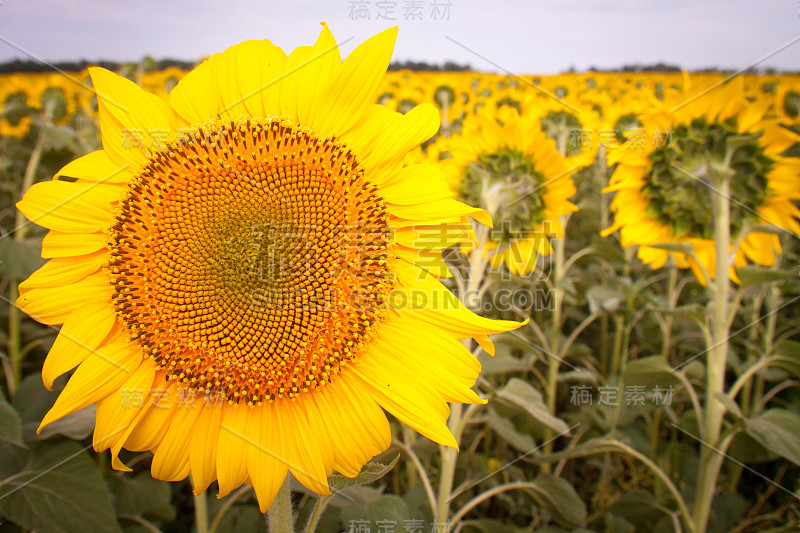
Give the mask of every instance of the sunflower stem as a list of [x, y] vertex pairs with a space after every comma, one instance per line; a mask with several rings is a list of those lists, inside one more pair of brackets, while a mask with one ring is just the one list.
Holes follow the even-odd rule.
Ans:
[[333, 495], [320, 495], [317, 499], [311, 513], [310, 514], [305, 529], [305, 533], [313, 533], [315, 532], [321, 517], [330, 500], [332, 499]]
[[248, 485], [243, 485], [233, 494], [225, 500], [225, 502], [216, 514], [210, 526], [209, 533], [216, 533], [216, 532], [224, 517], [233, 506], [243, 495], [252, 490], [252, 486]]
[[[458, 452], [457, 448], [440, 446], [441, 470], [434, 520], [438, 529], [442, 532], [446, 530], [450, 507], [450, 496], [452, 491]], [[481, 305], [478, 295], [483, 282], [488, 259], [486, 257], [486, 246], [489, 236], [489, 227], [480, 224], [476, 231], [477, 246], [471, 251], [469, 277], [465, 294], [465, 305], [473, 310]], [[459, 446], [463, 409], [462, 404], [451, 404], [450, 417], [448, 421], [448, 426]], [[470, 338], [462, 340], [469, 349]]]
[[193, 494], [196, 533], [209, 533], [209, 525], [207, 501], [206, 493], [204, 492], [198, 494]]
[[[562, 235], [553, 241], [554, 254], [552, 262], [553, 288], [554, 293], [552, 322], [550, 332], [547, 383], [547, 403], [548, 411], [551, 415], [555, 415], [556, 408], [558, 380], [561, 358], [561, 351], [560, 342], [562, 322], [562, 308], [564, 292], [561, 286], [564, 275], [565, 250], [566, 242], [566, 231], [569, 215], [562, 217]], [[555, 433], [547, 427], [544, 437], [545, 443], [543, 453], [548, 456], [552, 452]], [[541, 468], [545, 473], [549, 473], [551, 468], [550, 463], [544, 463]]]
[[[22, 378], [22, 365], [25, 353], [21, 350], [21, 338], [20, 334], [21, 316], [16, 301], [19, 295], [18, 290], [18, 280], [12, 277], [9, 283], [9, 293], [8, 342], [7, 349], [11, 367], [12, 379], [8, 381], [10, 387], [8, 396], [13, 397], [14, 393]], [[21, 187], [20, 198], [28, 190], [33, 183], [39, 166], [46, 139], [44, 129], [40, 126], [36, 143], [26, 166]], [[25, 218], [21, 211], [17, 210], [15, 219], [14, 240], [20, 242], [24, 239], [27, 232], [27, 227]]]
[[722, 464], [722, 456], [718, 451], [721, 430], [725, 413], [725, 406], [716, 396], [724, 392], [725, 373], [728, 355], [729, 271], [731, 266], [730, 247], [730, 204], [729, 200], [730, 186], [729, 176], [722, 173], [713, 172], [712, 178], [718, 191], [712, 195], [714, 212], [715, 273], [713, 297], [711, 342], [707, 357], [707, 375], [704, 426], [702, 430], [703, 445], [701, 446], [699, 479], [697, 489], [694, 512], [695, 533], [706, 533], [706, 531], [717, 480]]
[[[667, 288], [667, 304], [670, 311], [675, 309], [677, 302], [676, 292], [677, 278], [677, 266], [671, 253], [668, 263], [669, 274]], [[662, 356], [665, 360], [669, 361], [672, 339], [672, 331], [674, 316], [671, 311], [664, 317], [662, 351]]]
[[293, 533], [294, 527], [291, 500], [290, 478], [288, 472], [273, 502], [267, 513], [267, 521], [269, 533]]

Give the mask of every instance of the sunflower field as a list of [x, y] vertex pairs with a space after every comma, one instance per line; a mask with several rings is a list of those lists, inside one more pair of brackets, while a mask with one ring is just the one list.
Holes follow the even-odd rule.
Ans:
[[[800, 74], [592, 72], [544, 76], [386, 70], [394, 41], [387, 31], [367, 41], [342, 63], [337, 54], [313, 55], [337, 47], [326, 27], [316, 45], [285, 54], [271, 43], [250, 41], [210, 58], [193, 70], [146, 68], [0, 74], [0, 356], [0, 532], [344, 532], [355, 533], [792, 532], [800, 526]], [[332, 307], [329, 294], [349, 297]]]

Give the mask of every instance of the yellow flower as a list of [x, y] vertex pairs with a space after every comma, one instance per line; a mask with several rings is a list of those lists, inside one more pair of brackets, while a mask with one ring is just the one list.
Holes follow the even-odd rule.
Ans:
[[619, 230], [623, 247], [639, 245], [638, 258], [655, 269], [664, 265], [671, 252], [647, 245], [671, 243], [689, 243], [700, 264], [685, 254], [675, 251], [675, 259], [681, 268], [691, 267], [700, 282], [704, 283], [703, 269], [713, 279], [715, 257], [713, 227], [712, 194], [716, 194], [710, 175], [718, 169], [730, 169], [731, 238], [740, 241], [730, 273], [731, 280], [737, 281], [735, 270], [751, 261], [760, 265], [771, 265], [781, 248], [778, 236], [773, 233], [749, 230], [761, 225], [774, 225], [800, 235], [799, 212], [792, 202], [800, 197], [800, 159], [780, 155], [800, 139], [774, 119], [765, 118], [770, 102], [767, 98], [750, 103], [744, 98], [742, 79], [736, 79], [719, 88], [706, 84], [693, 88], [687, 76], [682, 90], [668, 91], [663, 102], [654, 101], [655, 108], [640, 116], [642, 139], [629, 139], [626, 146], [609, 154], [609, 163], [618, 163], [607, 190], [616, 193], [612, 203], [615, 219], [613, 225], [605, 231], [606, 235]]
[[111, 449], [113, 467], [124, 470], [120, 450], [153, 451], [152, 474], [162, 480], [181, 480], [191, 473], [197, 494], [217, 479], [221, 497], [245, 482], [253, 484], [262, 510], [268, 509], [288, 470], [310, 490], [326, 494], [332, 470], [354, 477], [366, 461], [389, 446], [391, 435], [384, 409], [432, 440], [452, 447], [457, 443], [446, 425], [449, 402], [483, 402], [471, 388], [481, 367], [459, 340], [472, 337], [491, 352], [488, 334], [514, 329], [518, 323], [487, 320], [469, 312], [423, 265], [443, 244], [441, 226], [463, 227], [469, 214], [489, 223], [486, 213], [457, 202], [436, 168], [428, 165], [401, 166], [407, 152], [435, 133], [440, 119], [432, 105], [419, 106], [403, 115], [372, 103], [394, 47], [396, 28], [369, 39], [342, 62], [335, 39], [325, 25], [316, 44], [285, 53], [268, 41], [247, 41], [213, 56], [180, 80], [167, 101], [106, 70], [90, 70], [98, 96], [103, 148], [66, 165], [52, 181], [35, 184], [17, 205], [30, 220], [49, 229], [42, 255], [53, 259], [20, 285], [19, 307], [42, 323], [64, 325], [42, 368], [44, 384], [78, 366], [41, 426], [97, 402], [94, 449]]
[[550, 238], [561, 238], [563, 230], [559, 217], [578, 209], [567, 200], [577, 192], [571, 177], [580, 165], [569, 166], [566, 159], [556, 150], [555, 141], [547, 137], [540, 127], [538, 120], [520, 116], [513, 108], [503, 107], [494, 114], [484, 113], [469, 117], [465, 120], [462, 134], [435, 142], [433, 153], [446, 153], [449, 157], [440, 161], [449, 183], [456, 188], [468, 204], [482, 203], [496, 221], [487, 249], [493, 250], [492, 261], [495, 268], [505, 263], [512, 273], [522, 275], [529, 273], [535, 266], [537, 255], [549, 255], [551, 251]]

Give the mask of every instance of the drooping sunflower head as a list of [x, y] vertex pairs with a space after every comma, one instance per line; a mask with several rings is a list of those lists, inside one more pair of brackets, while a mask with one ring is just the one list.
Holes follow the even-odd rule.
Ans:
[[312, 491], [328, 493], [327, 477], [333, 470], [355, 477], [365, 462], [388, 447], [391, 437], [385, 410], [440, 444], [456, 444], [446, 425], [448, 402], [481, 402], [472, 387], [481, 367], [460, 340], [470, 336], [492, 351], [487, 335], [517, 327], [517, 323], [489, 321], [471, 313], [436, 279], [445, 272], [440, 250], [471, 235], [469, 215], [490, 224], [486, 211], [460, 203], [436, 166], [425, 164], [402, 165], [407, 154], [437, 132], [440, 114], [429, 104], [401, 114], [374, 103], [393, 48], [396, 30], [390, 29], [362, 44], [343, 62], [327, 26], [313, 47], [300, 47], [288, 55], [268, 41], [248, 41], [215, 55], [180, 80], [165, 100], [102, 68], [90, 71], [98, 99], [103, 148], [66, 165], [53, 180], [33, 185], [18, 206], [30, 220], [50, 230], [43, 242], [43, 255], [51, 261], [20, 285], [19, 306], [39, 322], [64, 325], [42, 368], [45, 385], [77, 366], [42, 425], [97, 402], [94, 448], [112, 450], [112, 466], [124, 470], [120, 450], [153, 451], [152, 474], [159, 479], [181, 480], [191, 473], [197, 493], [216, 479], [222, 496], [246, 482], [253, 484], [262, 509], [267, 509], [288, 470]]
[[496, 266], [505, 263], [514, 274], [525, 274], [535, 266], [536, 254], [546, 255], [550, 253], [549, 238], [560, 238], [562, 230], [559, 217], [578, 209], [568, 200], [576, 191], [571, 177], [577, 166], [569, 167], [564, 157], [556, 150], [554, 141], [546, 136], [535, 118], [520, 116], [514, 108], [506, 107], [499, 111], [482, 113], [465, 120], [462, 134], [442, 142], [438, 148], [451, 156], [442, 162], [449, 180], [466, 204], [483, 206], [496, 220], [490, 237]]
[[[711, 278], [714, 274], [714, 195], [719, 195], [719, 175], [728, 181], [730, 204], [730, 235], [735, 239], [741, 235], [741, 244], [734, 261], [734, 267], [743, 266], [749, 260], [762, 265], [771, 265], [780, 246], [776, 234], [750, 231], [756, 226], [774, 225], [796, 233], [800, 228], [795, 219], [800, 214], [791, 202], [798, 197], [798, 159], [781, 155], [796, 141], [797, 136], [773, 120], [765, 118], [768, 102], [748, 103], [743, 96], [742, 84], [740, 80], [721, 88], [710, 86], [669, 92], [661, 108], [641, 116], [645, 136], [641, 144], [610, 154], [609, 160], [617, 165], [607, 190], [616, 192], [612, 205], [616, 221], [605, 233], [620, 229], [623, 246], [641, 245], [639, 257], [654, 268], [662, 267], [670, 254], [665, 250], [652, 248], [646, 245], [685, 242], [692, 244], [700, 265], [685, 255], [676, 252], [676, 259], [680, 267], [692, 267], [700, 281], [704, 280], [703, 268]], [[737, 280], [734, 269], [730, 278]], [[706, 94], [715, 90], [722, 94]]]

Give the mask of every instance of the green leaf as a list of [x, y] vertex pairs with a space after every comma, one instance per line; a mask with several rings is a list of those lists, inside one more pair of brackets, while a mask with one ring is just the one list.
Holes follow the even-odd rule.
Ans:
[[219, 533], [232, 533], [249, 532], [264, 531], [265, 526], [264, 521], [264, 515], [260, 512], [258, 508], [252, 505], [235, 505], [226, 513], [220, 522], [216, 532]]
[[73, 149], [75, 142], [76, 134], [74, 130], [66, 126], [54, 125], [49, 123], [41, 124], [47, 143], [47, 146], [54, 150]]
[[691, 303], [686, 305], [678, 306], [673, 308], [656, 306], [652, 308], [655, 311], [664, 314], [668, 314], [680, 319], [686, 319], [699, 324], [706, 324], [705, 308], [701, 305], [696, 303]]
[[[521, 533], [529, 531], [529, 529], [517, 527], [511, 524], [505, 524], [497, 520], [485, 519], [469, 520], [469, 529], [475, 529], [482, 533]], [[536, 532], [544, 532], [544, 529], [539, 528]], [[394, 530], [398, 533], [403, 530]], [[424, 529], [422, 529], [424, 533], [428, 532]], [[469, 530], [466, 527], [465, 530]]]
[[496, 352], [494, 356], [490, 356], [487, 352], [483, 351], [478, 355], [478, 359], [481, 364], [481, 375], [485, 377], [493, 375], [520, 372], [525, 372], [530, 368], [534, 360], [533, 354], [527, 354], [522, 357], [517, 357], [510, 354], [512, 346], [508, 343], [504, 342], [495, 342]]
[[774, 349], [776, 359], [773, 363], [774, 366], [800, 377], [800, 342], [785, 340], [778, 343]]
[[747, 265], [736, 269], [736, 275], [741, 279], [740, 287], [745, 288], [760, 283], [767, 283], [781, 281], [796, 277], [796, 273], [782, 270], [776, 270], [755, 265]]
[[27, 422], [40, 422], [49, 409], [51, 408], [58, 396], [60, 380], [56, 382], [52, 391], [49, 391], [43, 386], [41, 374], [36, 373], [26, 376], [20, 384], [16, 392], [12, 403], [19, 414], [24, 425]]
[[665, 387], [678, 384], [680, 380], [676, 372], [661, 355], [654, 355], [639, 359], [628, 364], [625, 369], [624, 376], [625, 384], [636, 385], [651, 386], [656, 385]]
[[745, 429], [750, 436], [766, 448], [800, 466], [800, 433], [798, 429], [800, 425], [800, 415], [784, 409], [771, 409], [761, 413], [758, 417], [744, 420]]
[[741, 521], [747, 507], [747, 503], [742, 495], [736, 493], [724, 492], [715, 495], [713, 499], [711, 513], [711, 522], [714, 531], [728, 531], [735, 530], [737, 524]]
[[90, 435], [93, 431], [95, 426], [96, 410], [96, 405], [93, 404], [45, 426], [38, 436], [35, 432], [39, 425], [39, 422], [30, 422], [25, 424], [24, 430], [27, 440], [44, 440], [57, 435], [63, 435], [74, 440], [80, 440]]
[[520, 452], [527, 453], [535, 448], [535, 444], [531, 435], [523, 434], [519, 432], [510, 420], [498, 414], [495, 410], [490, 407], [488, 421], [491, 428], [496, 433], [511, 446]]
[[17, 240], [10, 238], [4, 238], [0, 240], [0, 272], [11, 277], [18, 279], [24, 279], [28, 277], [35, 271], [45, 264], [46, 260], [40, 257], [42, 239], [30, 238], [21, 240]]
[[394, 495], [382, 495], [368, 503], [365, 507], [348, 507], [341, 509], [341, 515], [346, 531], [358, 530], [358, 522], [365, 521], [369, 523], [367, 530], [384, 530], [390, 528], [401, 532], [405, 521], [410, 519], [409, 509], [403, 499]]
[[171, 491], [169, 483], [152, 478], [150, 474], [146, 472], [135, 476], [118, 473], [108, 477], [108, 484], [114, 496], [114, 505], [118, 514], [123, 514], [146, 517], [151, 519], [164, 520], [171, 520], [175, 518], [175, 510], [171, 504]]
[[44, 417], [54, 403], [64, 383], [63, 379], [57, 380], [51, 392], [44, 387], [40, 374], [31, 374], [23, 380], [14, 397], [14, 406], [19, 412], [22, 423], [22, 433], [25, 441], [49, 439], [56, 435], [63, 435], [75, 440], [83, 439], [92, 433], [94, 425], [96, 406], [90, 406], [67, 416], [43, 428], [42, 433], [37, 435], [36, 430]]
[[564, 421], [550, 414], [543, 400], [541, 393], [534, 388], [529, 383], [517, 378], [512, 378], [503, 388], [496, 393], [496, 398], [502, 399], [520, 408], [530, 415], [533, 419], [543, 424], [558, 434], [569, 434], [569, 427]]
[[669, 243], [653, 244], [648, 245], [648, 247], [674, 252], [682, 253], [690, 256], [694, 256], [694, 249], [692, 243], [678, 242], [673, 243]]
[[727, 395], [720, 392], [716, 392], [714, 396], [717, 400], [724, 404], [725, 408], [738, 419], [744, 418], [744, 416], [738, 404]]
[[11, 404], [3, 400], [0, 400], [0, 442], [22, 447], [24, 445], [22, 441], [21, 421], [18, 414]]
[[627, 297], [621, 290], [606, 286], [596, 285], [589, 288], [586, 292], [586, 297], [589, 304], [590, 313], [596, 313], [602, 310], [609, 313], [612, 313], [618, 310], [621, 304], [625, 303]]
[[80, 445], [71, 441], [63, 441], [56, 443], [41, 443], [34, 448], [28, 463], [23, 471], [0, 481], [0, 512], [9, 520], [25, 528], [46, 533], [83, 533], [87, 531], [116, 533], [120, 531], [108, 489], [96, 465]]
[[643, 528], [649, 524], [653, 524], [665, 514], [670, 515], [671, 511], [662, 505], [651, 492], [642, 490], [634, 490], [625, 492], [609, 509], [608, 512], [622, 517], [639, 528]]
[[562, 478], [541, 473], [533, 482], [539, 489], [532, 489], [532, 495], [537, 502], [550, 513], [559, 525], [569, 527], [581, 527], [585, 525], [587, 515], [585, 505], [571, 484]]
[[340, 474], [334, 473], [329, 478], [329, 486], [332, 492], [338, 492], [348, 487], [368, 484], [378, 480], [384, 476], [393, 469], [399, 459], [399, 454], [387, 465], [377, 462], [369, 462], [364, 466], [359, 474], [354, 478], [349, 478]]

